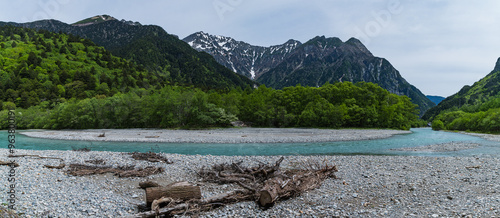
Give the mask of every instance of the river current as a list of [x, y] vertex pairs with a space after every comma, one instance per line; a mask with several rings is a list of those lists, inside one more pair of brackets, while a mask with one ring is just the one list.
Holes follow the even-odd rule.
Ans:
[[[86, 148], [96, 151], [139, 152], [158, 152], [173, 153], [193, 155], [197, 154], [204, 155], [226, 155], [230, 156], [239, 155], [405, 155], [428, 156], [460, 156], [487, 155], [500, 156], [500, 142], [492, 142], [479, 137], [457, 133], [437, 131], [433, 131], [429, 128], [410, 129], [412, 133], [394, 136], [386, 139], [355, 141], [308, 143], [262, 143], [254, 144], [250, 143], [240, 144], [212, 144], [190, 143], [155, 143], [133, 142], [107, 142], [56, 140], [47, 139], [31, 138], [20, 134], [16, 134], [16, 149], [41, 150], [70, 150]], [[441, 144], [445, 143], [464, 144], [477, 144], [474, 148], [453, 150], [449, 151], [430, 151], [426, 149], [418, 149], [424, 146]], [[0, 144], [0, 148], [7, 148], [7, 131], [0, 131]]]

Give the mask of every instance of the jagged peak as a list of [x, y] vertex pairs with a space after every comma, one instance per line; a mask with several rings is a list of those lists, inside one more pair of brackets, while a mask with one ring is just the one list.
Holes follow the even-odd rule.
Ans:
[[317, 36], [303, 44], [308, 45], [317, 45], [323, 47], [335, 47], [339, 46], [343, 43], [342, 40], [336, 37], [325, 37], [324, 35], [322, 36]]
[[495, 67], [493, 71], [495, 72], [500, 71], [500, 56], [497, 60]]
[[117, 20], [117, 19], [109, 15], [97, 15], [77, 22], [72, 24], [74, 26], [86, 26], [96, 24], [113, 20]]
[[354, 46], [360, 50], [361, 51], [367, 54], [372, 55], [372, 54], [361, 41], [353, 37], [351, 38], [345, 42], [346, 44]]

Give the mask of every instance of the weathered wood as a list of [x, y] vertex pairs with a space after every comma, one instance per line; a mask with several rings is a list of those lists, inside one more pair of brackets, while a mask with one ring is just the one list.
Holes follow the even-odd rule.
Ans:
[[312, 190], [320, 186], [323, 181], [328, 177], [332, 177], [334, 176], [333, 172], [337, 172], [336, 166], [331, 167], [327, 166], [319, 170], [313, 171], [307, 171], [289, 172], [288, 171], [289, 175], [282, 175], [270, 179], [265, 182], [263, 188], [259, 192], [259, 197], [258, 201], [261, 206], [266, 207], [272, 206], [277, 200], [281, 199], [285, 199], [307, 191]]
[[45, 157], [37, 155], [14, 155], [10, 154], [10, 155], [7, 156], [10, 157], [31, 157], [43, 159], [57, 159], [63, 161], [63, 159], [62, 158], [52, 157]]
[[267, 207], [274, 205], [278, 200], [296, 196], [300, 194], [313, 189], [319, 187], [326, 178], [336, 178], [334, 174], [337, 170], [336, 166], [330, 166], [316, 162], [303, 162], [307, 165], [300, 169], [281, 171], [280, 168], [283, 158], [281, 158], [273, 165], [262, 163], [255, 167], [244, 167], [241, 162], [230, 164], [219, 164], [215, 165], [210, 169], [203, 168], [199, 171], [198, 175], [202, 177], [207, 181], [223, 184], [233, 183], [237, 184], [245, 189], [232, 192], [223, 195], [201, 200], [201, 192], [198, 188], [196, 192], [197, 197], [185, 197], [191, 193], [188, 189], [194, 186], [188, 183], [182, 183], [172, 184], [166, 187], [155, 187], [146, 189], [146, 203], [149, 207], [154, 200], [153, 207], [151, 211], [138, 214], [132, 217], [152, 217], [163, 215], [168, 217], [181, 214], [197, 214], [202, 211], [210, 210], [216, 207], [222, 206], [233, 203], [249, 200], [256, 201], [262, 206]]
[[9, 166], [14, 165], [14, 167], [18, 167], [19, 165], [19, 164], [15, 162], [11, 162], [3, 161], [0, 160], [0, 165], [5, 165]]
[[159, 187], [161, 186], [157, 183], [152, 181], [144, 181], [146, 182], [141, 182], [139, 183], [139, 187], [142, 189], [144, 189], [152, 187]]
[[174, 184], [164, 187], [150, 187], [145, 189], [146, 193], [146, 203], [148, 207], [151, 205], [154, 200], [159, 199], [163, 197], [168, 197], [173, 199], [177, 199], [185, 201], [195, 199], [201, 199], [201, 191], [200, 187], [185, 183], [181, 185], [179, 184]]
[[58, 166], [44, 165], [46, 168], [53, 169], [63, 169], [66, 165], [64, 163], [60, 163]]
[[[193, 202], [194, 204], [182, 203], [171, 207], [159, 208], [149, 211], [136, 214], [128, 217], [129, 218], [136, 218], [155, 217], [159, 215], [166, 215], [170, 216], [188, 211], [193, 212], [208, 210], [214, 207], [221, 206], [226, 204], [244, 201], [253, 199], [252, 193], [244, 190], [237, 190], [230, 192], [209, 198], [198, 201]], [[165, 199], [158, 202], [164, 201], [168, 202], [174, 199], [162, 198]], [[194, 205], [194, 210], [189, 206], [193, 207]]]

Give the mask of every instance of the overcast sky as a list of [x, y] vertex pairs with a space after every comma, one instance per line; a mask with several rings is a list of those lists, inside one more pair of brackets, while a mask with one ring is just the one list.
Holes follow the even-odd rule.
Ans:
[[500, 54], [500, 1], [496, 0], [473, 1], [469, 0], [372, 0], [368, 1], [354, 0], [149, 0], [145, 1], [119, 0], [1, 0], [0, 21], [26, 22], [43, 19], [55, 19], [68, 23], [72, 23], [96, 15], [107, 14], [119, 19], [137, 21], [143, 24], [152, 24], [161, 26], [168, 32], [183, 38], [197, 31], [202, 31], [215, 35], [224, 35], [255, 45], [267, 46], [281, 44], [292, 38], [304, 42], [316, 36], [337, 37], [345, 41], [352, 37], [360, 39], [374, 55], [388, 59], [407, 81], [414, 85], [427, 95], [449, 96], [457, 92], [465, 85], [471, 85], [488, 74], [494, 67], [496, 61]]

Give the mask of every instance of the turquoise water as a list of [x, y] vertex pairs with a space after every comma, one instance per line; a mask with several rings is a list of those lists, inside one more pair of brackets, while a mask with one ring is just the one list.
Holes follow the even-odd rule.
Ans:
[[[30, 138], [16, 133], [16, 149], [43, 150], [70, 150], [80, 148], [89, 148], [94, 151], [145, 152], [151, 151], [155, 152], [176, 153], [180, 154], [223, 155], [338, 155], [408, 155], [431, 156], [458, 156], [481, 155], [500, 155], [500, 142], [491, 142], [478, 137], [456, 133], [432, 131], [430, 128], [419, 128], [417, 129], [412, 129], [410, 134], [398, 135], [386, 139], [342, 142], [302, 143], [292, 143], [224, 144], [177, 143], [100, 142], [80, 141], [57, 140]], [[405, 151], [395, 151], [390, 149], [410, 147], [415, 147], [450, 142], [469, 142], [481, 144], [477, 148], [466, 150], [450, 152], [442, 152], [438, 153]], [[1, 148], [7, 148], [7, 137], [8, 133], [5, 131], [0, 131], [0, 139], [5, 139], [0, 141]]]

